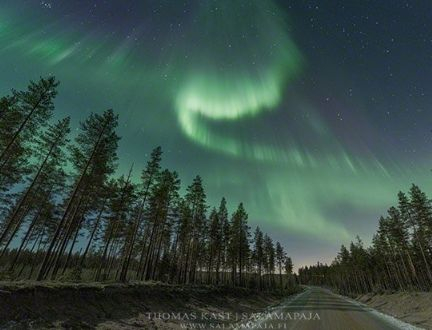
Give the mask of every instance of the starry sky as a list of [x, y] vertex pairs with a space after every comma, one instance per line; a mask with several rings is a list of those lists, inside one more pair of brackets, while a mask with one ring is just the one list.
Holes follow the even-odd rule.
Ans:
[[359, 234], [367, 243], [376, 229], [378, 217], [396, 202], [396, 192], [408, 189], [413, 181], [429, 193], [432, 181], [432, 135], [431, 130], [432, 80], [432, 3], [428, 1], [386, 1], [188, 0], [78, 0], [72, 1], [0, 0], [0, 93], [5, 94], [12, 88], [24, 88], [28, 80], [53, 73], [61, 82], [56, 107], [56, 117], [71, 116], [74, 127], [91, 112], [114, 108], [120, 115], [119, 173], [125, 173], [133, 162], [136, 169], [144, 166], [153, 147], [160, 145], [164, 148], [164, 165], [179, 172], [185, 186], [197, 173], [203, 177], [210, 204], [217, 204], [223, 195], [227, 198], [231, 210], [242, 200], [247, 207], [251, 227], [257, 225], [284, 245], [297, 266], [332, 259], [342, 243], [347, 243]]

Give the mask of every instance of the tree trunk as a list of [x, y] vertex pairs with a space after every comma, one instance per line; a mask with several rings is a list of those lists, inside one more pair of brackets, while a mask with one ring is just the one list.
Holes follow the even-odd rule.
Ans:
[[83, 170], [75, 186], [62, 217], [56, 229], [55, 233], [53, 237], [46, 253], [43, 260], [37, 279], [39, 281], [45, 278], [46, 274], [46, 268], [53, 249], [57, 239], [59, 236], [71, 207], [87, 171], [96, 153], [108, 123], [107, 121], [102, 127], [100, 133], [88, 160], [87, 161]]

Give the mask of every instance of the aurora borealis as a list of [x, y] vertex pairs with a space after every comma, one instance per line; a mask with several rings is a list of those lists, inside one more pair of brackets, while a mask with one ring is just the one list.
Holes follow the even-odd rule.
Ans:
[[75, 125], [92, 111], [100, 111], [111, 107], [120, 114], [120, 173], [126, 172], [133, 162], [137, 168], [144, 166], [151, 148], [160, 144], [165, 151], [163, 165], [178, 170], [185, 185], [198, 173], [203, 177], [210, 205], [217, 204], [222, 196], [226, 197], [231, 208], [243, 200], [248, 211], [251, 226], [259, 225], [285, 245], [296, 266], [330, 258], [340, 246], [360, 234], [366, 241], [376, 229], [377, 218], [395, 201], [398, 190], [407, 190], [413, 181], [430, 193], [432, 160], [431, 122], [432, 32], [426, 29], [432, 10], [432, 5], [427, 2], [380, 2], [250, 0], [222, 1], [117, 1], [39, 1], [0, 1], [0, 92], [5, 95], [9, 89], [24, 87], [28, 80], [53, 73], [61, 82], [57, 104], [57, 117], [71, 115]]

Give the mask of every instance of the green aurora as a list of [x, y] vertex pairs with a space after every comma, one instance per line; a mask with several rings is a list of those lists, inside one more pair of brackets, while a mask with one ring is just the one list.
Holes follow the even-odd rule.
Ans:
[[[211, 204], [216, 204], [224, 194], [232, 207], [242, 200], [248, 209], [251, 225], [259, 225], [285, 244], [298, 265], [309, 262], [318, 249], [324, 257], [333, 255], [341, 241], [348, 242], [358, 234], [366, 237], [375, 230], [375, 221], [394, 201], [398, 190], [407, 190], [412, 181], [422, 185], [430, 184], [430, 159], [420, 158], [414, 167], [410, 161], [373, 150], [361, 142], [371, 124], [345, 128], [345, 132], [351, 132], [350, 139], [345, 139], [332, 121], [300, 83], [314, 68], [308, 53], [298, 44], [298, 31], [288, 17], [291, 13], [270, 1], [255, 0], [251, 1], [202, 1], [176, 22], [167, 21], [167, 13], [152, 20], [144, 5], [135, 4], [135, 12], [144, 11], [119, 26], [108, 17], [106, 24], [83, 23], [74, 15], [60, 15], [66, 9], [31, 5], [14, 3], [0, 4], [0, 71], [3, 72], [0, 87], [3, 95], [12, 87], [20, 88], [29, 80], [45, 74], [55, 74], [62, 83], [57, 108], [58, 117], [71, 114], [75, 124], [90, 112], [112, 107], [120, 113], [122, 124], [119, 132], [123, 137], [120, 147], [120, 172], [125, 172], [134, 161], [136, 168], [145, 164], [147, 153], [159, 143], [165, 151], [165, 165], [178, 170], [186, 183], [198, 172], [203, 177]], [[166, 11], [175, 16], [185, 10], [172, 3]], [[177, 30], [149, 28], [146, 19], [156, 26], [175, 26]], [[348, 107], [362, 109], [361, 102], [352, 100]]]

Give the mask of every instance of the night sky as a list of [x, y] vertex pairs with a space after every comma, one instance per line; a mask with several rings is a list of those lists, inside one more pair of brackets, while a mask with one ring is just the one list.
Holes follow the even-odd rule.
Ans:
[[24, 88], [29, 80], [53, 73], [61, 82], [56, 107], [56, 117], [72, 116], [73, 128], [91, 112], [112, 108], [120, 114], [120, 173], [126, 172], [133, 161], [137, 180], [153, 146], [161, 145], [164, 151], [164, 166], [179, 171], [185, 187], [197, 173], [203, 177], [210, 204], [217, 204], [223, 195], [227, 198], [231, 210], [241, 201], [245, 202], [251, 226], [259, 225], [274, 238], [281, 241], [297, 266], [332, 259], [342, 243], [347, 243], [359, 234], [369, 243], [380, 215], [396, 201], [397, 191], [407, 189], [414, 181], [429, 194], [432, 181], [432, 114], [432, 1], [276, 1], [262, 0], [190, 1], [120, 0], [106, 1], [84, 0], [64, 1], [0, 0], [0, 94], [6, 94], [12, 88]]

